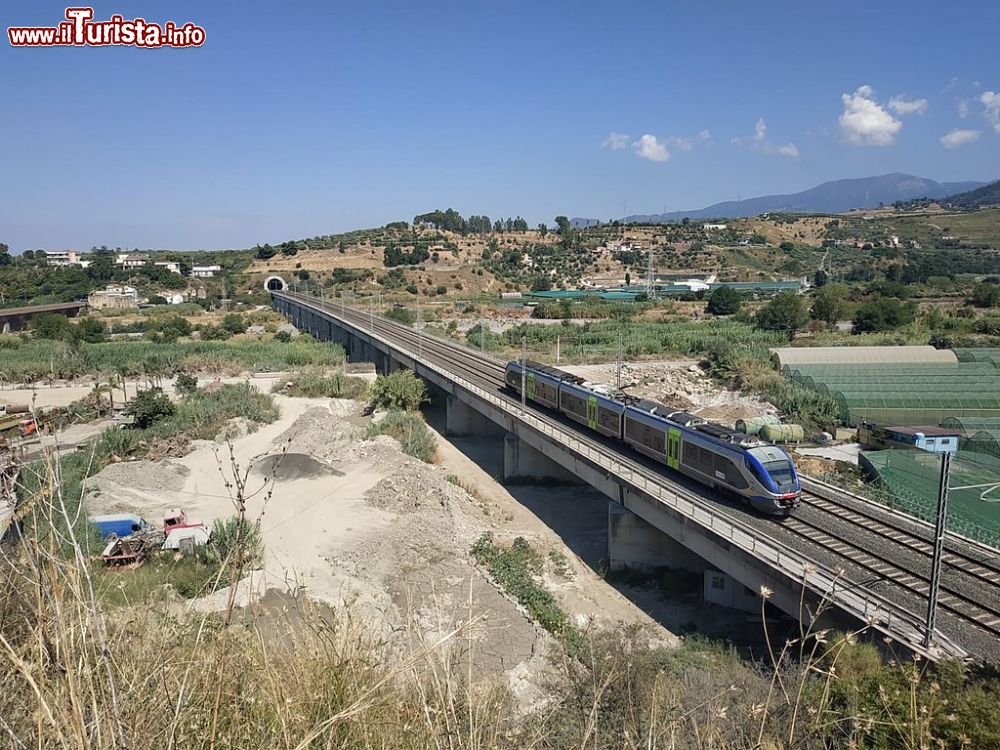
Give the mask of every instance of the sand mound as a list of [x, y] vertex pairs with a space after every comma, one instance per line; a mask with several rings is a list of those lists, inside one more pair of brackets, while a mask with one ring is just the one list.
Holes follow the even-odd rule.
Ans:
[[182, 489], [190, 471], [187, 466], [171, 461], [138, 461], [114, 463], [108, 465], [91, 480], [97, 484], [112, 483], [126, 488], [157, 491], [176, 491]]
[[273, 442], [277, 446], [287, 445], [287, 452], [292, 453], [306, 454], [322, 461], [333, 462], [344, 462], [352, 460], [351, 443], [353, 428], [343, 415], [336, 415], [328, 408], [314, 407], [307, 410], [286, 430]]

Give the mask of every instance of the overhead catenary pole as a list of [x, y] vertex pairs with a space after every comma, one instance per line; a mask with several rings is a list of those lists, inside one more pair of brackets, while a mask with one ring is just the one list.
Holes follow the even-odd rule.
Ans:
[[925, 648], [929, 648], [933, 645], [936, 623], [938, 596], [946, 525], [951, 457], [951, 452], [946, 451], [941, 454], [941, 470], [939, 484], [937, 518], [936, 516], [934, 542], [924, 642]]
[[527, 362], [526, 357], [526, 337], [522, 335], [521, 340], [521, 397], [522, 407], [526, 407]]
[[617, 353], [616, 376], [616, 389], [620, 391], [621, 387], [622, 361], [623, 353], [623, 334], [619, 331], [618, 336]]

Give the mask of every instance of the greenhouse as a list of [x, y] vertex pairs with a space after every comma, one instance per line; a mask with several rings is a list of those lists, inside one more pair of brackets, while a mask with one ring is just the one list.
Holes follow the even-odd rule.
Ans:
[[1000, 390], [984, 391], [978, 389], [957, 393], [953, 391], [929, 391], [916, 386], [908, 390], [884, 391], [869, 389], [831, 391], [830, 395], [837, 405], [839, 417], [845, 424], [856, 426], [863, 420], [883, 425], [905, 425], [938, 424], [944, 420], [957, 414], [971, 417], [994, 418], [1000, 417]]
[[972, 453], [983, 454], [1000, 458], [1000, 430], [981, 430], [973, 435], [965, 441], [964, 449]]
[[1000, 430], [1000, 418], [951, 417], [940, 422], [940, 426], [945, 428], [956, 429], [968, 437], [981, 430]]
[[957, 357], [960, 362], [990, 362], [1000, 365], [1000, 348], [979, 348], [975, 349], [955, 349], [954, 351]]
[[927, 346], [865, 346], [845, 347], [788, 347], [772, 349], [771, 353], [778, 367], [783, 370], [786, 366], [793, 367], [801, 365], [823, 364], [837, 366], [857, 364], [885, 364], [896, 365], [905, 364], [954, 363], [958, 361], [954, 351]]
[[936, 363], [932, 364], [922, 363], [906, 364], [894, 363], [872, 364], [845, 364], [841, 365], [819, 364], [800, 364], [783, 367], [782, 372], [793, 379], [808, 376], [820, 381], [824, 381], [843, 376], [859, 377], [906, 376], [928, 376], [957, 377], [967, 375], [992, 375], [1000, 378], [1000, 369], [992, 362], [957, 362], [955, 363]]

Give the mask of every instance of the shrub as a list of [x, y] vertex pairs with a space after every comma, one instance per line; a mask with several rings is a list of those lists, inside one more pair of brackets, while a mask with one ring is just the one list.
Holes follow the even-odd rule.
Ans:
[[245, 571], [260, 566], [263, 560], [264, 545], [259, 520], [251, 522], [245, 518], [232, 517], [216, 520], [213, 525], [210, 540], [211, 550], [225, 570], [232, 570], [237, 581]]
[[370, 425], [365, 435], [369, 439], [383, 434], [394, 438], [399, 442], [404, 453], [425, 462], [429, 463], [434, 460], [436, 453], [436, 441], [425, 423], [417, 415], [400, 411], [392, 411], [382, 419]]
[[372, 385], [369, 393], [371, 401], [376, 407], [391, 410], [414, 411], [422, 404], [428, 400], [427, 389], [425, 383], [408, 370], [398, 370], [386, 376], [379, 376]]
[[223, 318], [222, 327], [231, 334], [238, 334], [244, 332], [247, 326], [242, 315], [238, 313], [229, 313]]
[[359, 398], [367, 392], [367, 383], [363, 378], [348, 376], [343, 371], [338, 370], [330, 374], [315, 370], [310, 370], [300, 373], [291, 379], [291, 387], [287, 385], [288, 381], [275, 384], [273, 392], [299, 397], [326, 398]]
[[551, 634], [563, 641], [570, 655], [575, 656], [580, 654], [584, 645], [583, 636], [560, 607], [551, 593], [535, 581], [535, 577], [541, 573], [542, 561], [540, 556], [523, 537], [517, 537], [510, 547], [500, 547], [494, 540], [492, 533], [486, 532], [472, 545], [471, 554], [479, 564], [486, 566], [494, 580], [512, 597], [527, 610], [529, 616]]
[[416, 316], [412, 310], [408, 308], [394, 306], [386, 313], [386, 317], [406, 325], [412, 325], [415, 321]]
[[198, 382], [196, 377], [187, 373], [181, 373], [175, 380], [174, 385], [177, 392], [185, 395], [191, 393], [197, 389]]
[[292, 341], [292, 337], [289, 331], [283, 330], [279, 330], [274, 336], [274, 340], [283, 343], [288, 343]]
[[141, 429], [147, 429], [157, 422], [171, 416], [176, 412], [173, 404], [162, 392], [155, 390], [146, 390], [139, 392], [126, 408], [126, 413], [133, 416], [135, 421], [135, 426]]

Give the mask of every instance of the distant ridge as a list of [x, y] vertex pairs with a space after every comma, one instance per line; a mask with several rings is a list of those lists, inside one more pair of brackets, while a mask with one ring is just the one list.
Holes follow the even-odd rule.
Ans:
[[[706, 208], [649, 215], [630, 215], [625, 220], [635, 223], [660, 223], [684, 219], [731, 218], [742, 216], [752, 216], [767, 212], [825, 213], [841, 213], [857, 208], [877, 208], [880, 203], [885, 205], [921, 197], [939, 198], [980, 188], [987, 183], [970, 181], [942, 183], [908, 174], [894, 173], [880, 176], [830, 181], [798, 193], [762, 196], [745, 199], [741, 202], [729, 201], [714, 204]], [[573, 218], [573, 226], [582, 227], [600, 222], [594, 219]]]
[[974, 189], [948, 196], [941, 203], [956, 207], [969, 209], [1000, 205], [1000, 180], [999, 180]]

